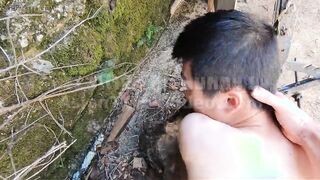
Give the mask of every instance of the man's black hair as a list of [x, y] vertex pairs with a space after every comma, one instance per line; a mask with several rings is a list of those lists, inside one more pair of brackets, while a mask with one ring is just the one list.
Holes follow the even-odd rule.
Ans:
[[[193, 79], [199, 81], [202, 86], [205, 93], [211, 96], [220, 91], [226, 91], [234, 87], [241, 87], [245, 89], [249, 92], [256, 86], [260, 86], [270, 91], [274, 92], [276, 88], [276, 84], [280, 74], [280, 63], [278, 57], [278, 48], [275, 30], [269, 25], [252, 17], [248, 14], [235, 10], [219, 11], [213, 13], [209, 13], [190, 22], [179, 36], [175, 44], [172, 55], [175, 58], [182, 59], [183, 63], [191, 62], [191, 71]], [[254, 103], [260, 107], [261, 104], [253, 100]]]

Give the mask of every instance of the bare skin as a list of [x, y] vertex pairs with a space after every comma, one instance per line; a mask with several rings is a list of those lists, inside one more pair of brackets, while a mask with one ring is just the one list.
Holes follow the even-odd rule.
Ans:
[[275, 109], [275, 114], [278, 121], [282, 127], [282, 131], [285, 136], [292, 142], [296, 144], [302, 148], [306, 153], [312, 165], [313, 172], [315, 172], [315, 177], [320, 177], [320, 124], [311, 119], [311, 117], [303, 111], [297, 107], [297, 105], [291, 101], [284, 95], [278, 92], [275, 95], [262, 88], [258, 87], [253, 91], [252, 95], [255, 99], [271, 106]]
[[219, 93], [212, 97], [209, 97], [203, 94], [200, 84], [192, 79], [191, 72], [191, 67], [189, 63], [185, 63], [183, 67], [183, 75], [188, 89], [186, 93], [187, 98], [197, 113], [190, 114], [184, 118], [181, 124], [179, 138], [180, 151], [187, 167], [189, 179], [223, 179], [227, 178], [242, 179], [316, 179], [320, 178], [317, 173], [314, 162], [310, 159], [306, 150], [300, 145], [288, 139], [274, 123], [271, 115], [264, 110], [258, 109], [251, 105], [249, 95], [246, 91], [240, 88], [235, 88], [223, 93]]

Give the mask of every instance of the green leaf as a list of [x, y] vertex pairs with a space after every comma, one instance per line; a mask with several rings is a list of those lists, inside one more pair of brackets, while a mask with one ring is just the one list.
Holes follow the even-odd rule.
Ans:
[[106, 69], [104, 70], [100, 73], [97, 75], [98, 83], [104, 83], [109, 81], [113, 79], [114, 78], [114, 74], [112, 69]]

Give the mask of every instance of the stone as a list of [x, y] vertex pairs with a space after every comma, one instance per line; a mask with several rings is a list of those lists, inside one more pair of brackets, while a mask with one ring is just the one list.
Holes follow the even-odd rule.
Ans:
[[57, 10], [55, 11], [62, 13], [63, 11], [63, 7], [64, 6], [60, 5], [54, 9]]
[[90, 121], [88, 125], [87, 126], [87, 131], [94, 134], [95, 133], [101, 129], [101, 126], [95, 121]]
[[37, 60], [32, 62], [32, 68], [38, 71], [39, 72], [46, 73], [44, 74], [49, 74], [53, 68], [54, 67], [51, 62], [44, 60], [39, 59]]
[[4, 35], [1, 35], [0, 38], [3, 42], [6, 38], [7, 39], [8, 38]]
[[41, 42], [43, 39], [44, 35], [43, 34], [40, 34], [36, 35], [36, 40], [37, 42]]
[[133, 167], [134, 169], [143, 170], [147, 168], [147, 165], [144, 159], [144, 158], [139, 157], [135, 157], [133, 160]]
[[29, 42], [27, 38], [23, 36], [23, 37], [20, 38], [19, 41], [21, 47], [24, 48], [28, 46], [29, 44]]

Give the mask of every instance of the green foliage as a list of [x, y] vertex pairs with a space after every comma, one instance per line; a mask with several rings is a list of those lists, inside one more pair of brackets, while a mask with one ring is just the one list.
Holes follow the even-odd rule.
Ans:
[[98, 79], [98, 83], [105, 83], [113, 79], [114, 77], [113, 69], [109, 68], [106, 69], [105, 69], [100, 73], [99, 73], [97, 77]]
[[65, 66], [86, 64], [88, 65], [69, 68], [66, 71], [68, 76], [80, 76], [88, 74], [96, 70], [99, 65], [103, 55], [103, 51], [101, 43], [101, 35], [94, 30], [89, 28], [82, 28], [79, 34], [74, 37], [69, 45], [65, 46], [60, 46], [53, 54], [47, 56], [47, 58], [51, 58], [55, 61], [58, 66]]
[[105, 83], [113, 79], [115, 75], [114, 74], [114, 69], [115, 67], [114, 60], [108, 60], [104, 62], [103, 62], [101, 66], [102, 66], [103, 70], [102, 68], [101, 72], [97, 75], [98, 83]]
[[138, 48], [144, 45], [145, 44], [149, 47], [151, 47], [153, 43], [156, 38], [157, 33], [158, 33], [164, 28], [157, 26], [155, 26], [151, 24], [151, 26], [150, 24], [145, 32], [145, 35], [138, 41], [137, 46]]
[[103, 46], [105, 50], [105, 58], [114, 58], [121, 62], [131, 61], [137, 62], [144, 55], [146, 48], [141, 46], [137, 50], [136, 44], [145, 36], [150, 46], [156, 33], [160, 31], [159, 27], [164, 23], [168, 16], [168, 9], [170, 4], [170, 0], [154, 0], [151, 2], [147, 0], [138, 0], [134, 1], [130, 0], [117, 0], [117, 7], [111, 15], [106, 11], [101, 12], [99, 16], [90, 23], [91, 27], [95, 28], [99, 33], [103, 35], [104, 42]]

